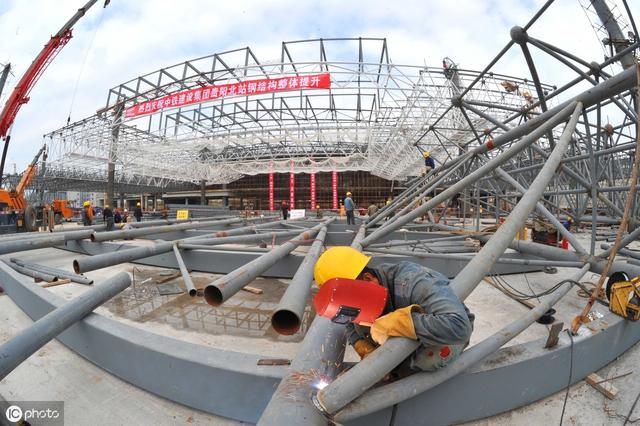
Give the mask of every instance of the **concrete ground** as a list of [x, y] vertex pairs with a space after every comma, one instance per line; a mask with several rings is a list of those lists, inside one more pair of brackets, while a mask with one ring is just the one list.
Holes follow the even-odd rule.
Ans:
[[[122, 381], [73, 353], [56, 341], [51, 341], [0, 382], [0, 396], [7, 400], [65, 400], [65, 420], [68, 425], [85, 424], [105, 425], [124, 424], [152, 424], [157, 425], [194, 424], [238, 425], [242, 423], [204, 413], [163, 399]], [[287, 284], [286, 280], [255, 281], [255, 287], [268, 286], [271, 292], [258, 295], [240, 293], [229, 301], [234, 303], [227, 311], [217, 312], [205, 304], [198, 307], [199, 301], [187, 303], [181, 295], [167, 296], [149, 295], [147, 278], [161, 279], [162, 269], [135, 265], [137, 275], [135, 288], [129, 289], [98, 310], [100, 314], [118, 318], [131, 325], [199, 344], [280, 357], [293, 357], [302, 334], [284, 339], [272, 334], [263, 318], [274, 305]], [[583, 381], [571, 387], [563, 424], [589, 425], [622, 424], [640, 389], [635, 380], [639, 375], [640, 346], [637, 345], [597, 373], [605, 379], [632, 372], [610, 382], [620, 391], [614, 400], [609, 400]], [[472, 344], [476, 343], [527, 311], [527, 307], [511, 299], [484, 281], [465, 302], [477, 316]], [[522, 425], [559, 423], [564, 399], [564, 391], [532, 404], [491, 418], [468, 423], [472, 425]], [[0, 342], [6, 341], [33, 322], [6, 296], [0, 296]], [[571, 270], [560, 268], [556, 275], [540, 272], [502, 277], [517, 289], [539, 291], [565, 278]], [[71, 260], [79, 255], [55, 249], [43, 249], [11, 255], [20, 259], [71, 270]], [[573, 291], [557, 305], [557, 319], [567, 324], [586, 300]], [[547, 326], [535, 324], [510, 343], [510, 345], [547, 336]], [[212, 326], [205, 321], [194, 321], [191, 313], [194, 302], [201, 318], [202, 311], [211, 318], [223, 316], [228, 323], [221, 329]], [[85, 290], [85, 285], [67, 284], [49, 289], [64, 298], [71, 298]], [[128, 264], [87, 273], [98, 281], [122, 269], [132, 272], [133, 265]], [[213, 278], [212, 274], [195, 274], [197, 287]], [[582, 281], [597, 283], [598, 276], [588, 273]], [[640, 405], [631, 416], [630, 422], [640, 421]], [[346, 360], [356, 360], [355, 355], [350, 348]], [[588, 247], [586, 234], [579, 237]], [[237, 312], [249, 315], [238, 319]], [[607, 308], [597, 304], [596, 310]], [[640, 248], [637, 242], [630, 248]], [[307, 321], [314, 315], [309, 311]]]

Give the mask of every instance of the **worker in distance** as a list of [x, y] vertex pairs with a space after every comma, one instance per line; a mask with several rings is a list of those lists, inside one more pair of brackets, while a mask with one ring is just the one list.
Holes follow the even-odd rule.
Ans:
[[[351, 290], [363, 288], [355, 299], [354, 315], [367, 311], [368, 307], [378, 304], [382, 307], [370, 326], [347, 322], [347, 338], [362, 360], [390, 337], [399, 336], [417, 340], [421, 343], [420, 347], [394, 371], [396, 377], [401, 377], [416, 371], [434, 371], [447, 365], [458, 356], [469, 343], [475, 317], [458, 298], [449, 286], [449, 280], [441, 273], [409, 261], [381, 264], [375, 267], [369, 265], [371, 258], [350, 247], [340, 246], [330, 248], [322, 254], [315, 265], [314, 276], [316, 283], [321, 287], [330, 281], [332, 297], [344, 294], [339, 285], [349, 286]], [[331, 301], [343, 308], [348, 308], [348, 304], [354, 305], [353, 294], [349, 302]], [[370, 291], [371, 283], [382, 286], [386, 292]], [[383, 300], [377, 300], [381, 294], [385, 295]]]

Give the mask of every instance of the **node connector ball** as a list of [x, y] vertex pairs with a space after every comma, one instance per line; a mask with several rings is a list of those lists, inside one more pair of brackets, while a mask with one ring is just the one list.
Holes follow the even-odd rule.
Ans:
[[510, 35], [513, 41], [518, 44], [522, 45], [528, 41], [528, 35], [527, 33], [522, 27], [518, 26], [514, 26], [510, 31]]
[[432, 132], [433, 130], [434, 132], [435, 128], [433, 125], [429, 125], [428, 130]]
[[600, 64], [594, 61], [591, 61], [589, 65], [593, 75], [600, 75], [601, 71], [601, 67]]
[[451, 100], [452, 106], [459, 108], [462, 106], [462, 98], [458, 96], [459, 97], [453, 97]]

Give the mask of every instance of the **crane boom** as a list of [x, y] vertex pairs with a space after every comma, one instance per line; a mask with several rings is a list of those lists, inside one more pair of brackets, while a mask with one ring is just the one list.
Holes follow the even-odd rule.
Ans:
[[49, 41], [44, 47], [26, 71], [14, 89], [7, 101], [0, 115], [0, 138], [6, 138], [9, 130], [21, 106], [29, 101], [28, 94], [44, 71], [63, 47], [65, 46], [72, 37], [72, 26], [85, 14], [87, 10], [95, 4], [98, 0], [90, 0], [71, 17], [63, 26]]
[[[86, 4], [75, 13], [49, 41], [40, 52], [21, 78], [8, 99], [4, 107], [0, 113], [0, 139], [4, 139], [4, 145], [1, 159], [0, 160], [0, 183], [3, 176], [6, 157], [10, 140], [9, 131], [21, 106], [29, 101], [28, 95], [35, 84], [44, 71], [60, 51], [68, 42], [72, 37], [72, 27], [98, 0], [89, 0]], [[110, 0], [105, 0], [104, 8], [107, 6]]]

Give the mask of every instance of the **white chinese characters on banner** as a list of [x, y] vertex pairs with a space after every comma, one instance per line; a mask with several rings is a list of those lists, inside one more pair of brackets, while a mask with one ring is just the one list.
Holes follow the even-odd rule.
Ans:
[[130, 107], [125, 110], [125, 120], [140, 116], [154, 113], [166, 108], [175, 108], [232, 96], [244, 96], [282, 91], [317, 89], [328, 89], [332, 86], [329, 72], [321, 74], [292, 76], [272, 79], [253, 80], [223, 85], [201, 87], [166, 96], [162, 98], [146, 101]]

